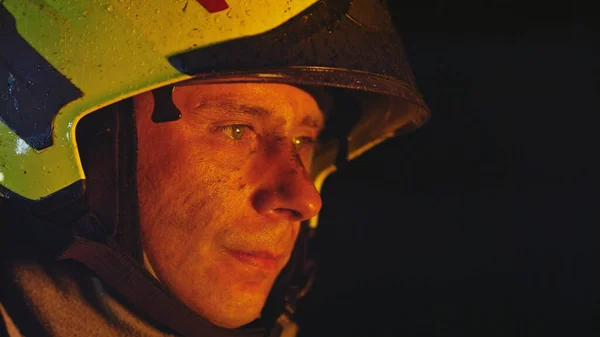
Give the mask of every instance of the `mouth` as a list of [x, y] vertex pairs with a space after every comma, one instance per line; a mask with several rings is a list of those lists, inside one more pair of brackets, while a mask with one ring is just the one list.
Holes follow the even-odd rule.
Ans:
[[229, 250], [228, 252], [233, 258], [242, 263], [248, 265], [262, 269], [269, 270], [276, 270], [279, 264], [283, 257], [283, 255], [275, 255], [269, 252], [263, 251], [256, 251], [250, 252]]

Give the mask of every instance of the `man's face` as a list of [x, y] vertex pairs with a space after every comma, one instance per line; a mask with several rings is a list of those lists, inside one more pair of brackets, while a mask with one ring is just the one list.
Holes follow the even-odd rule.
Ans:
[[308, 174], [313, 154], [313, 144], [323, 123], [323, 118], [315, 101], [309, 94], [295, 87], [281, 84], [219, 84], [176, 87], [172, 100], [181, 112], [181, 119], [175, 122], [156, 124], [150, 120], [155, 101], [150, 93], [139, 95], [134, 100], [138, 132], [138, 185], [142, 242], [149, 261], [161, 282], [185, 304], [214, 324], [230, 328], [246, 324], [258, 317], [276, 277], [289, 259], [299, 230], [300, 221], [311, 218], [320, 211], [321, 199]]

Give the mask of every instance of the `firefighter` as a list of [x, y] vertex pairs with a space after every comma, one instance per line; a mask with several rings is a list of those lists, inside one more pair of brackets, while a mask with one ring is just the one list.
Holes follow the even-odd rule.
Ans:
[[90, 0], [45, 2], [4, 0], [0, 5], [0, 201], [3, 263], [0, 292], [0, 327], [10, 336], [263, 336], [292, 335], [299, 329], [292, 319], [296, 300], [305, 292], [311, 276], [304, 246], [316, 227], [321, 201], [319, 191], [326, 176], [387, 138], [415, 130], [426, 122], [430, 114], [416, 87], [401, 44], [383, 1], [373, 0], [222, 0], [172, 1]]

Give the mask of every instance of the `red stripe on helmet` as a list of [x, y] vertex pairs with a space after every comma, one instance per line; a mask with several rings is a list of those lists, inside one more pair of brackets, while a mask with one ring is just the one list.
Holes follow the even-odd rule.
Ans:
[[197, 0], [208, 12], [213, 13], [225, 10], [225, 9], [230, 8], [229, 7], [225, 0]]

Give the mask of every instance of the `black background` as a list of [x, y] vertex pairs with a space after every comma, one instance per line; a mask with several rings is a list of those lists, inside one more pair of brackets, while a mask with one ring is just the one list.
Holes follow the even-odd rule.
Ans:
[[301, 336], [599, 336], [600, 305], [597, 250], [600, 201], [597, 182], [600, 73], [595, 12], [582, 2], [443, 1], [389, 1], [393, 18], [402, 37], [421, 92], [433, 113], [428, 125], [410, 135], [388, 141], [362, 156], [346, 169], [329, 177], [324, 186], [320, 226], [311, 253], [319, 259], [317, 282], [310, 293], [300, 303], [298, 317], [302, 327]]

